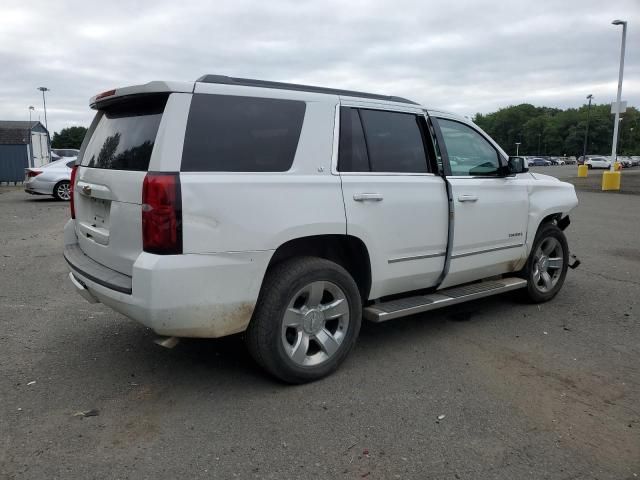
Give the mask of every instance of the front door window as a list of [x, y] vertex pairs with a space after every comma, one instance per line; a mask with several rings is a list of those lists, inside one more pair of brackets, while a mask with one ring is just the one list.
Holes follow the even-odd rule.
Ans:
[[443, 119], [438, 119], [448, 155], [452, 176], [498, 176], [500, 169], [500, 161], [497, 150], [480, 134], [470, 127], [460, 122]]

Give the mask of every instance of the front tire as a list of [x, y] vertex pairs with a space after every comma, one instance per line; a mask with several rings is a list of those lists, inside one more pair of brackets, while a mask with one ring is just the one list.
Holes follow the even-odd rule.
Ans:
[[53, 195], [57, 200], [64, 201], [69, 201], [71, 197], [71, 189], [69, 181], [61, 181], [55, 185], [53, 191]]
[[562, 230], [552, 222], [541, 225], [536, 235], [530, 255], [523, 273], [524, 278], [528, 281], [526, 292], [526, 296], [529, 301], [535, 303], [541, 303], [551, 300], [561, 289], [566, 276], [569, 258], [569, 250], [566, 238]]
[[267, 272], [254, 314], [246, 334], [247, 347], [255, 360], [267, 371], [285, 382], [297, 384], [317, 380], [334, 372], [344, 360], [354, 345], [360, 330], [362, 311], [362, 305], [358, 287], [349, 273], [337, 263], [314, 257], [299, 257], [284, 262], [273, 267]]

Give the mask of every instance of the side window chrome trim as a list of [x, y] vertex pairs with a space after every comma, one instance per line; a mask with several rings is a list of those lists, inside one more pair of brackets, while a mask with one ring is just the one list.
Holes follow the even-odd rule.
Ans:
[[507, 177], [501, 176], [483, 176], [479, 175], [473, 176], [450, 175], [446, 177], [449, 179], [469, 180], [478, 179], [499, 179], [503, 180]]
[[341, 175], [337, 168], [338, 160], [339, 145], [340, 119], [340, 111], [341, 105], [339, 101], [335, 107], [334, 123], [333, 136], [333, 148], [331, 162], [331, 175]]
[[428, 172], [422, 173], [417, 172], [413, 173], [392, 172], [338, 172], [339, 175], [346, 176], [351, 176], [355, 175], [362, 176], [366, 175], [369, 176], [419, 176], [432, 177], [437, 175]]
[[411, 105], [392, 105], [374, 102], [356, 101], [346, 100], [341, 97], [339, 104], [339, 107], [346, 107], [350, 108], [363, 109], [387, 111], [399, 113], [405, 113], [419, 115], [424, 115], [424, 108], [417, 105], [409, 106]]

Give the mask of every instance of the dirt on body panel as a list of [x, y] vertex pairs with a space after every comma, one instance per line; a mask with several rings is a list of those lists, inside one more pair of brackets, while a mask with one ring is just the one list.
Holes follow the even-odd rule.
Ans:
[[242, 332], [247, 328], [252, 317], [255, 306], [255, 302], [243, 302], [233, 305], [221, 305], [218, 307], [207, 307], [206, 312], [196, 311], [194, 315], [202, 316], [206, 315], [208, 318], [208, 325], [195, 328], [172, 328], [165, 330], [161, 328], [155, 328], [157, 334], [161, 335], [191, 338], [218, 338]]

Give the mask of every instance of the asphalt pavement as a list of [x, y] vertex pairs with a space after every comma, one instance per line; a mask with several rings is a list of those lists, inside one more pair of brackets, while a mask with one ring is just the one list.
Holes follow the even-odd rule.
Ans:
[[563, 166], [530, 167], [530, 171], [550, 175], [573, 184], [578, 191], [585, 191], [609, 195], [613, 193], [632, 195], [640, 195], [640, 167], [624, 168], [621, 173], [621, 183], [620, 190], [603, 192], [601, 187], [602, 183], [602, 175], [605, 169], [594, 169], [588, 170], [587, 178], [577, 178], [577, 165], [567, 165]]
[[[171, 479], [175, 478], [370, 479], [633, 479], [640, 475], [640, 204], [638, 196], [579, 191], [580, 206], [574, 211], [568, 233], [570, 247], [582, 259], [582, 267], [569, 273], [563, 291], [551, 302], [540, 305], [523, 304], [509, 294], [383, 324], [364, 324], [356, 348], [336, 375], [312, 384], [292, 387], [274, 381], [251, 362], [240, 336], [216, 340], [188, 340], [169, 351], [152, 343], [153, 333], [102, 305], [90, 305], [72, 291], [62, 253], [62, 228], [68, 216], [68, 204], [28, 195], [18, 189], [0, 189], [0, 479]], [[575, 172], [575, 167], [547, 167], [543, 173]]]

